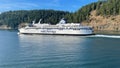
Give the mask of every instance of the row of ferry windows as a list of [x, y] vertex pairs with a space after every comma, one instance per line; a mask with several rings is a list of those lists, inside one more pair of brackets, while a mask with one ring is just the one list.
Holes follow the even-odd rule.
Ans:
[[[70, 30], [68, 29], [79, 30], [92, 30], [92, 28], [32, 28], [32, 29], [46, 29], [48, 30], [55, 29], [63, 30], [67, 29]], [[30, 27], [26, 29], [31, 29]]]

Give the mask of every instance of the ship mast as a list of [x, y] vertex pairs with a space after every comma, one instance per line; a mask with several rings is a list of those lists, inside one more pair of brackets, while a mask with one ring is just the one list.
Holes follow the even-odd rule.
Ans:
[[38, 23], [39, 24], [41, 24], [42, 19], [40, 19]]
[[34, 25], [35, 24], [35, 20], [31, 21], [34, 22], [32, 24]]

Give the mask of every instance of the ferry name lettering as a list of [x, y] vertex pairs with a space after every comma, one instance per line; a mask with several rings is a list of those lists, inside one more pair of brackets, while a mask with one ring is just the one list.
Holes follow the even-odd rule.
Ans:
[[51, 31], [47, 30], [43, 30], [40, 32], [47, 32], [52, 33], [56, 33], [56, 31]]

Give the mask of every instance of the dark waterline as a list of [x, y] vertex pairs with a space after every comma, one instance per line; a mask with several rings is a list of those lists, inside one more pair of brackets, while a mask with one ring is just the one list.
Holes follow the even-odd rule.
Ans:
[[0, 33], [0, 68], [119, 68], [120, 66], [120, 53], [119, 55], [120, 49], [120, 36], [111, 35], [107, 35], [85, 36], [61, 36], [43, 35], [17, 35], [17, 31], [13, 31], [1, 30]]

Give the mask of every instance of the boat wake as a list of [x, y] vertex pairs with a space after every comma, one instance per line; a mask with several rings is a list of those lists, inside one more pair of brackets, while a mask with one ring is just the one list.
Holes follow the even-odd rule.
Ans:
[[95, 35], [90, 37], [99, 37], [110, 38], [120, 38], [120, 35]]

